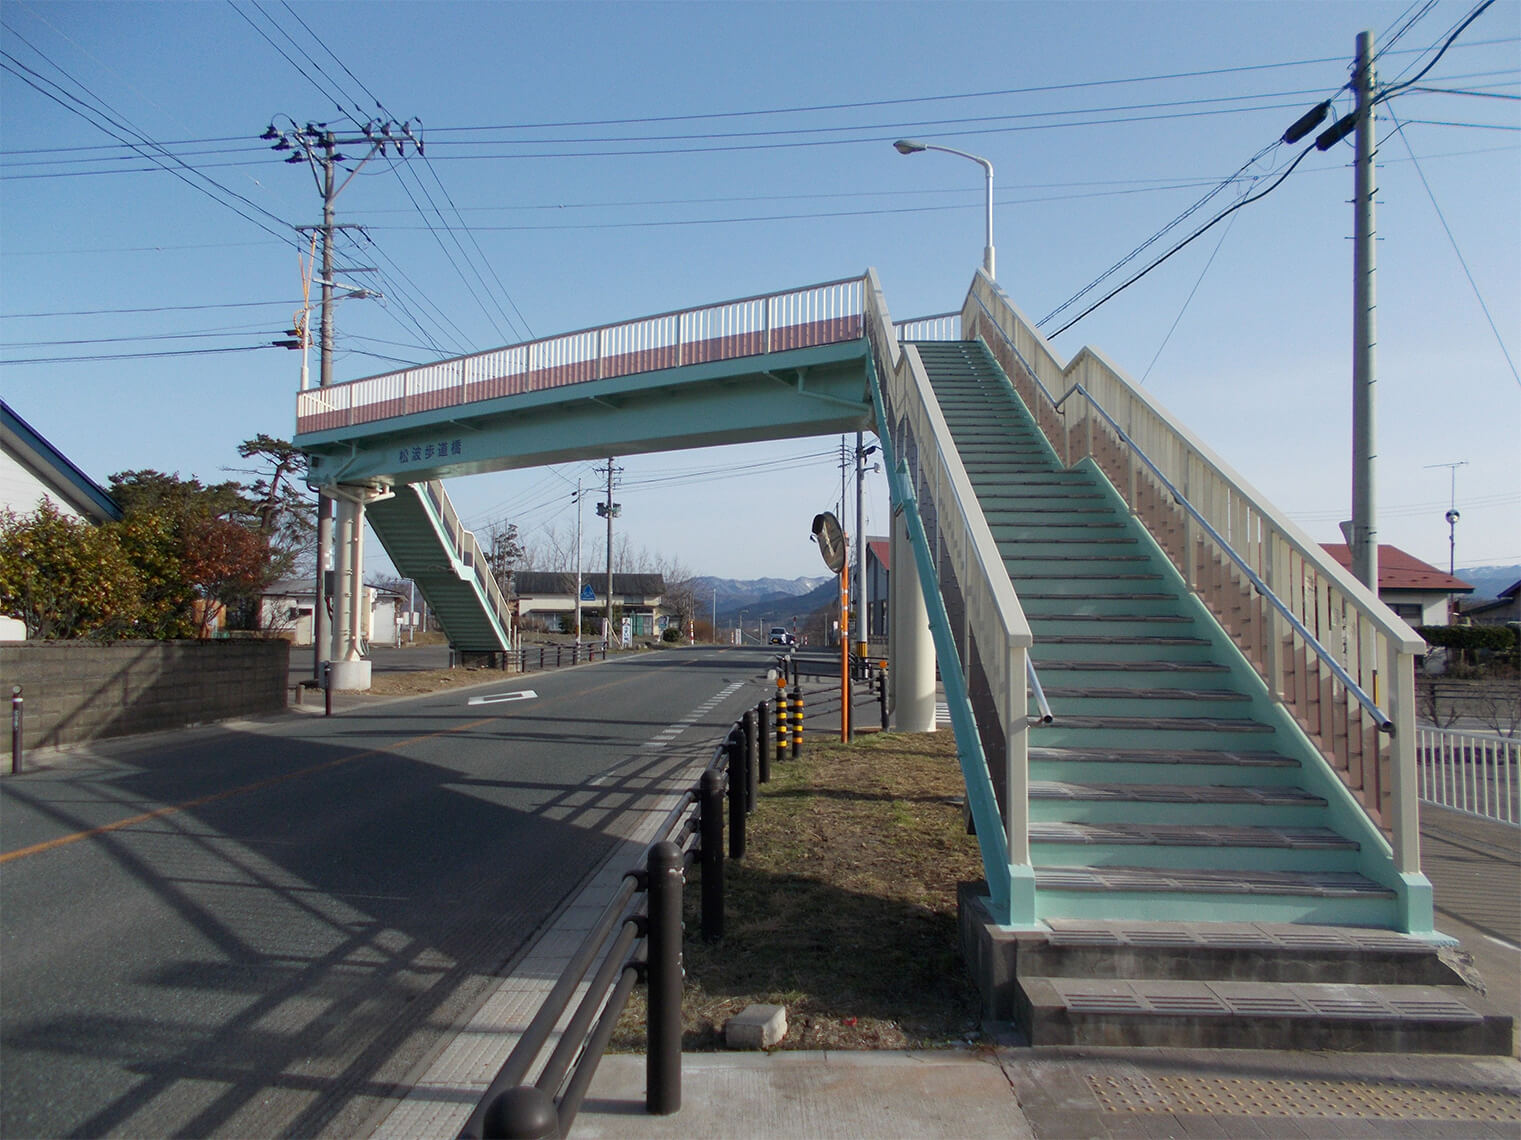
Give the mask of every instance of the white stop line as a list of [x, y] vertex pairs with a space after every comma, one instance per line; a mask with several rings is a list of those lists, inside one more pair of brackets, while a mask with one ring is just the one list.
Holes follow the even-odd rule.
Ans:
[[533, 690], [525, 690], [515, 692], [473, 697], [469, 699], [468, 704], [472, 706], [535, 699], [538, 694]]

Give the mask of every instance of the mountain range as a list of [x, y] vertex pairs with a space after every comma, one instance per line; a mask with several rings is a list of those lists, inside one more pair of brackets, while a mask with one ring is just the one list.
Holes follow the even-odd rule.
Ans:
[[771, 577], [741, 580], [701, 576], [693, 580], [698, 599], [705, 599], [708, 604], [701, 607], [704, 612], [712, 607], [716, 591], [716, 609], [721, 624], [744, 610], [747, 614], [747, 624], [771, 616], [778, 623], [808, 614], [828, 604], [835, 597], [835, 579], [831, 574], [784, 579]]

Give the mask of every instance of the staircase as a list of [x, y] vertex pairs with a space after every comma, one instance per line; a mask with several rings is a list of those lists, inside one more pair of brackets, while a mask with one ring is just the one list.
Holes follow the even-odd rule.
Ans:
[[512, 648], [510, 633], [512, 626], [508, 606], [489, 571], [482, 552], [473, 535], [462, 527], [440, 482], [431, 482], [398, 486], [393, 496], [370, 505], [366, 516], [400, 576], [413, 580], [433, 611], [455, 650], [465, 652], [498, 652]]
[[[1173, 1044], [1511, 1052], [1511, 1026], [1465, 988], [1428, 942], [1398, 933], [1397, 876], [1384, 838], [1111, 487], [1091, 461], [1064, 469], [986, 347], [977, 341], [916, 343], [936, 399], [1035, 638], [1030, 653], [1055, 717], [1029, 730], [1029, 837], [1040, 932], [988, 932], [974, 957], [996, 952], [1014, 960], [1003, 990], [987, 995], [995, 1017], [1017, 1017], [1036, 1044]], [[963, 897], [963, 932], [974, 899]]]

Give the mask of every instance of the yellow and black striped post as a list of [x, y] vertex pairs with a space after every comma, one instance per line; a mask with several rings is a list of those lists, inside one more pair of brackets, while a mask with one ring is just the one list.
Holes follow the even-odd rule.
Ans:
[[777, 686], [775, 721], [776, 745], [776, 760], [779, 764], [787, 760], [790, 737], [789, 708], [785, 677], [779, 675], [776, 682]]
[[800, 757], [803, 744], [804, 722], [804, 702], [800, 686], [794, 685], [791, 692], [791, 702], [793, 729], [792, 754], [794, 758]]

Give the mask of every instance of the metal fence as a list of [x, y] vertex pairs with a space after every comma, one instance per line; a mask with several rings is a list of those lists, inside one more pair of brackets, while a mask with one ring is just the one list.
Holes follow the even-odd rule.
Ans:
[[[682, 891], [686, 869], [695, 863], [701, 867], [701, 934], [706, 941], [722, 937], [724, 911], [723, 888], [726, 821], [728, 859], [745, 856], [746, 818], [758, 801], [757, 785], [769, 777], [768, 706], [764, 700], [734, 724], [695, 784], [665, 818], [640, 865], [630, 869], [459, 1133], [462, 1140], [487, 1140], [498, 1137], [559, 1137], [567, 1134], [636, 983], [647, 980], [646, 1109], [653, 1114], [671, 1114], [681, 1107]], [[569, 1019], [556, 1039], [555, 1028], [569, 1013]]]
[[1521, 828], [1521, 781], [1518, 777], [1518, 763], [1521, 759], [1521, 741], [1420, 725], [1418, 729], [1417, 758], [1421, 801]]

